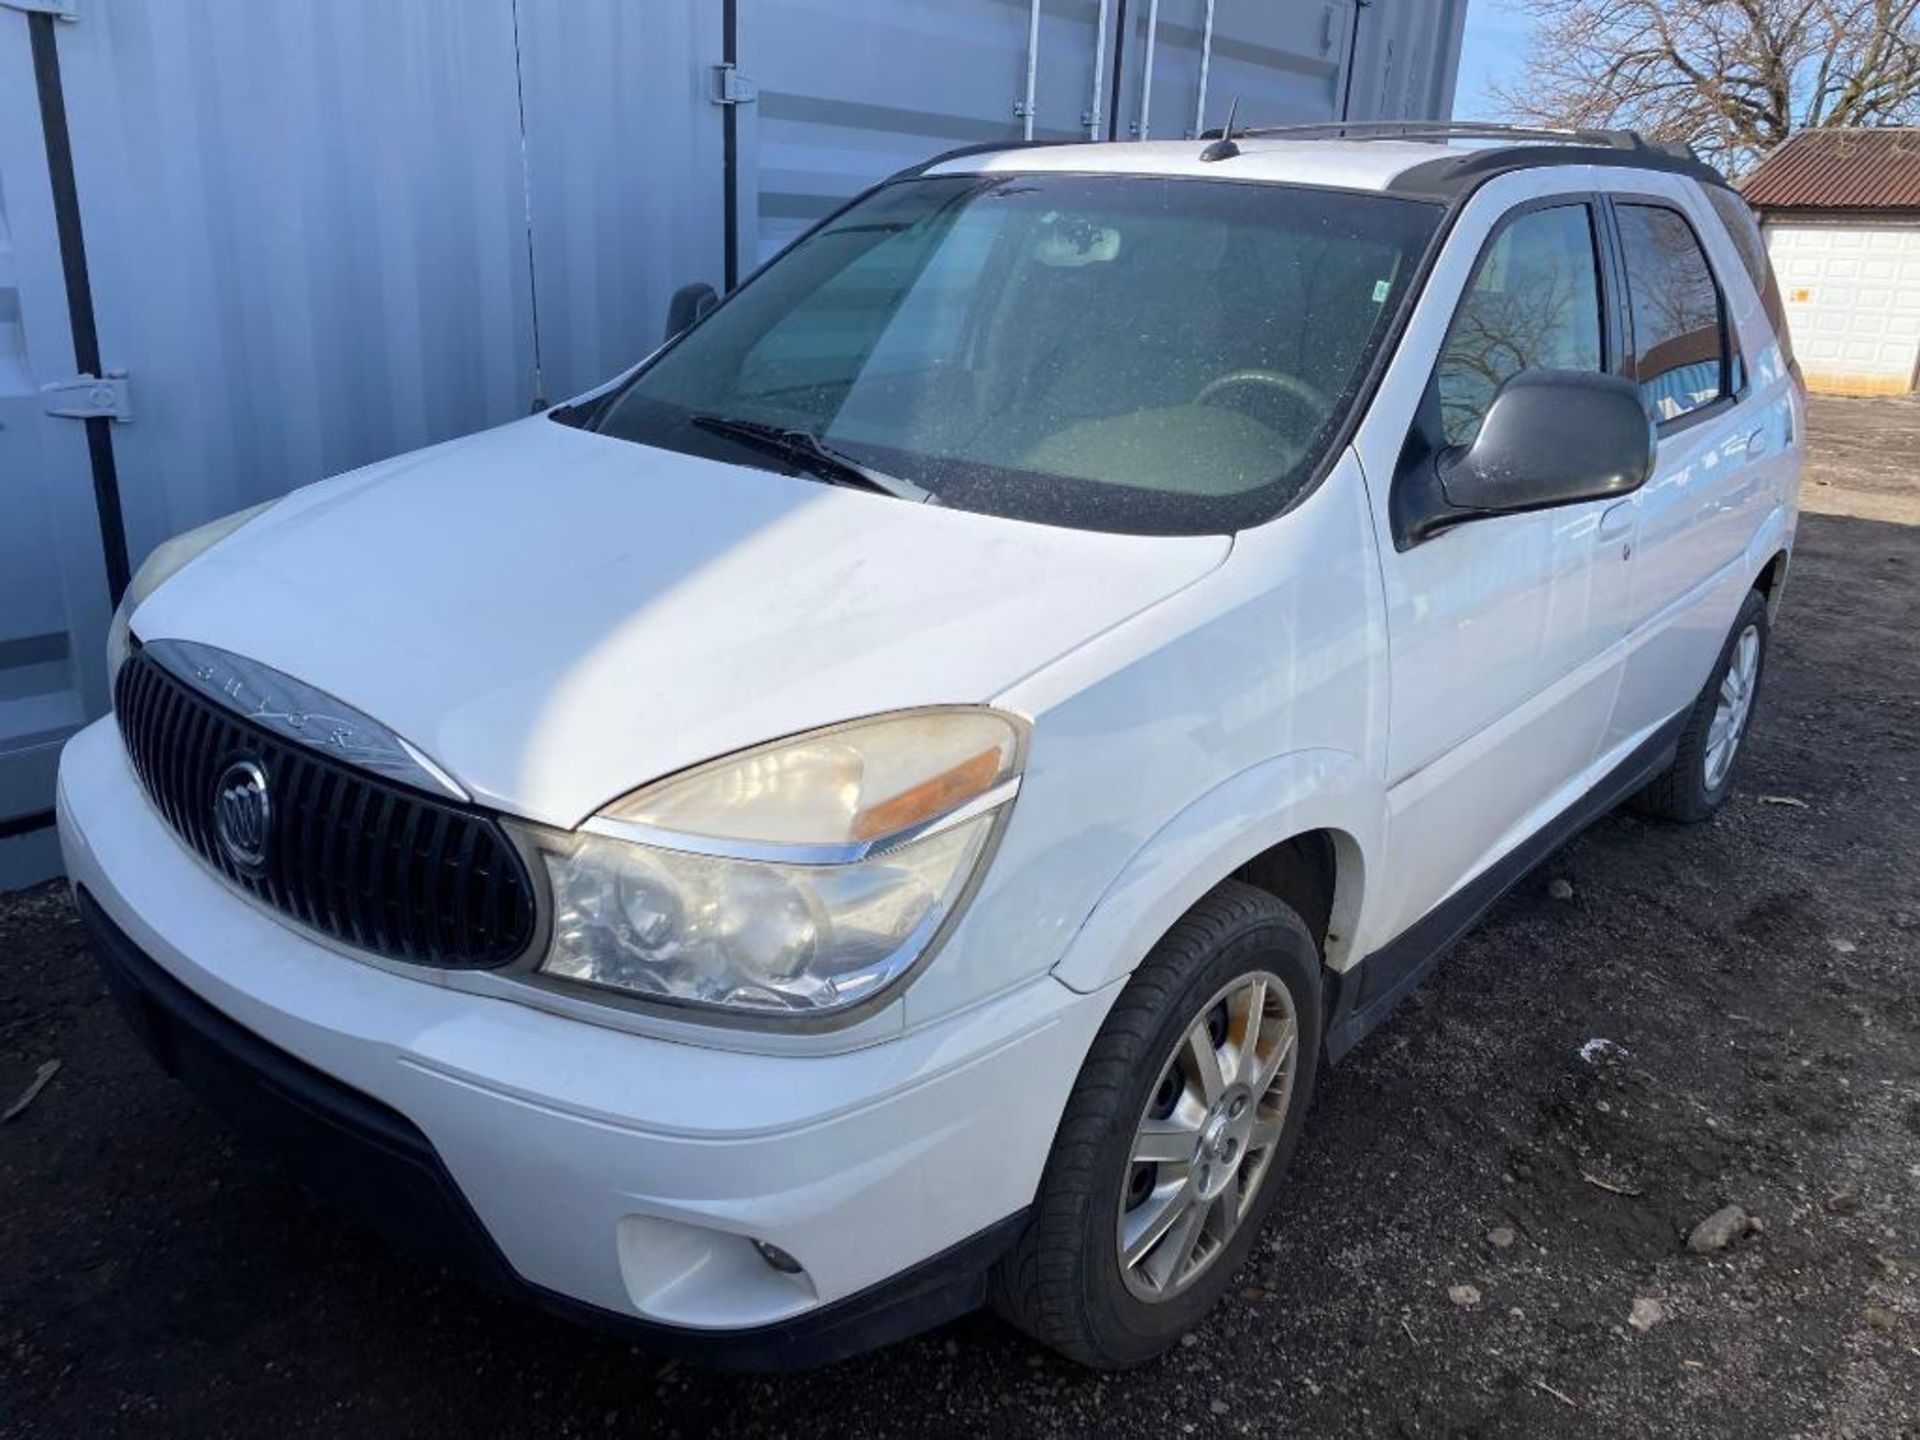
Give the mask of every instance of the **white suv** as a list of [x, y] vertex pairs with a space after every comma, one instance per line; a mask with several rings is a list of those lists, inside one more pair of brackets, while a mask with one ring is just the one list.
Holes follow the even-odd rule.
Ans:
[[547, 1305], [746, 1365], [830, 1359], [910, 1333], [989, 1299], [1020, 1328], [1089, 1365], [1126, 1366], [1163, 1350], [1218, 1298], [1267, 1217], [1322, 1065], [1347, 1053], [1515, 878], [1615, 803], [1700, 820], [1728, 795], [1794, 533], [1803, 403], [1753, 219], [1706, 166], [1623, 135], [1513, 136], [1409, 126], [1173, 143], [1020, 147], [951, 155], [885, 182], [826, 220], [714, 309], [710, 291], [676, 297], [685, 330], [631, 373], [562, 409], [365, 468], [170, 542], [143, 567], [115, 625], [115, 713], [73, 738], [62, 760], [58, 814], [70, 876], [117, 996], [162, 1063], [370, 1222]]

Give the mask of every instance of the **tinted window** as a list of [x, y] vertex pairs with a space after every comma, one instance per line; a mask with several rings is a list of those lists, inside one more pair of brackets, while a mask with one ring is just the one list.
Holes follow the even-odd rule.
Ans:
[[727, 417], [809, 434], [869, 467], [916, 482], [944, 505], [1093, 528], [1169, 533], [1235, 529], [1274, 514], [1312, 475], [1356, 402], [1367, 366], [1405, 296], [1441, 208], [1397, 197], [1271, 185], [1146, 177], [1017, 174], [931, 177], [887, 185], [798, 242], [634, 379], [594, 422], [606, 434], [746, 464], [780, 468], [783, 462], [694, 423], [695, 417]]
[[1589, 207], [1575, 204], [1526, 212], [1505, 225], [1482, 254], [1451, 328], [1436, 371], [1445, 439], [1450, 446], [1471, 443], [1500, 384], [1520, 371], [1538, 368], [1601, 370], [1603, 365], [1597, 262]]
[[1771, 265], [1762, 231], [1750, 207], [1737, 192], [1714, 185], [1707, 185], [1702, 188], [1731, 238], [1756, 291], [1787, 362], [1792, 364], [1793, 354], [1781, 293]]
[[1651, 412], [1658, 420], [1672, 420], [1719, 399], [1728, 380], [1720, 299], [1710, 269], [1691, 226], [1678, 212], [1664, 207], [1622, 203], [1617, 208], [1630, 301], [1638, 381]]

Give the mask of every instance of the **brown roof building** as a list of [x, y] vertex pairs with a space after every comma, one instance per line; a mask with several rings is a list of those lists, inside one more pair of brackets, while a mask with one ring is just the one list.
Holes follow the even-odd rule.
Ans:
[[1787, 210], [1920, 212], [1920, 128], [1886, 128], [1872, 129], [1821, 129], [1800, 132], [1772, 151], [1741, 186], [1742, 194], [1759, 211]]
[[1786, 309], [1794, 347], [1810, 389], [1835, 393], [1862, 394], [1907, 393], [1920, 381], [1920, 128], [1876, 128], [1802, 131], [1772, 151], [1741, 185], [1741, 192], [1760, 215]]

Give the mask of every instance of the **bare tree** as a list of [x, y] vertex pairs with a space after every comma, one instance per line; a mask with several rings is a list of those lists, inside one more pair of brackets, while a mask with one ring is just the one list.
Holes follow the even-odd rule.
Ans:
[[1700, 153], [1737, 172], [1798, 129], [1820, 126], [1858, 126], [1910, 123], [1920, 119], [1920, 0], [1532, 0], [1520, 7], [1537, 20], [1527, 70], [1511, 86], [1495, 86], [1495, 93], [1512, 114], [1535, 123], [1571, 127], [1632, 127], [1658, 139], [1691, 143]]

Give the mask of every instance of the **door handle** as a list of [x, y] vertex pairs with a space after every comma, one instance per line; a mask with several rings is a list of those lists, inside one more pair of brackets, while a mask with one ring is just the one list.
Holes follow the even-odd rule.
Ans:
[[1609, 507], [1600, 518], [1596, 537], [1604, 543], [1625, 536], [1633, 527], [1635, 516], [1634, 503], [1630, 500], [1623, 500]]
[[1747, 461], [1754, 461], [1763, 457], [1768, 447], [1768, 438], [1765, 427], [1754, 429], [1747, 439], [1745, 452]]

